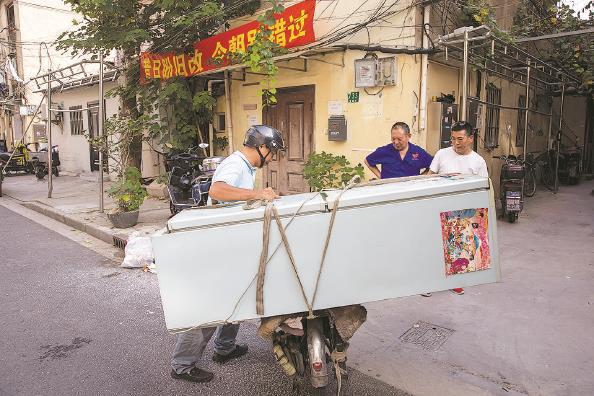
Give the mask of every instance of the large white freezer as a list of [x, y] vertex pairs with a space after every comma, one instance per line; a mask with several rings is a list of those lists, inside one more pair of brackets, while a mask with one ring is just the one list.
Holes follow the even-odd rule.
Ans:
[[[488, 179], [474, 176], [439, 176], [435, 175], [381, 185], [352, 188], [341, 197], [323, 270], [321, 274], [314, 310], [356, 304], [499, 281], [500, 276], [497, 245], [496, 220], [493, 192]], [[224, 208], [185, 210], [169, 220], [167, 228], [151, 237], [167, 329], [174, 330], [258, 318], [256, 311], [256, 279], [262, 247], [263, 216], [265, 208], [246, 210], [240, 204]], [[312, 299], [334, 201], [340, 191], [328, 191], [326, 196], [310, 193], [281, 197], [275, 204], [285, 226], [299, 207], [303, 206], [286, 231], [300, 277], [308, 300]], [[308, 311], [301, 290], [273, 219], [270, 233], [269, 256], [275, 252], [267, 266], [263, 290], [264, 316], [269, 316]]]

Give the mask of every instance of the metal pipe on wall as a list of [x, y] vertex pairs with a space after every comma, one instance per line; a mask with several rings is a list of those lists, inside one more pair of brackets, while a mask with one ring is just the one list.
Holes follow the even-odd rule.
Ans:
[[467, 109], [468, 75], [468, 30], [465, 30], [464, 35], [463, 63], [463, 72], [462, 95], [462, 100], [459, 120], [467, 120]]
[[51, 198], [53, 189], [53, 184], [52, 161], [52, 150], [51, 127], [51, 91], [52, 73], [50, 69], [48, 78], [47, 89], [47, 103], [48, 101], [47, 110], [47, 138], [48, 144], [47, 153], [48, 187], [48, 198]]
[[[104, 97], [103, 74], [103, 53], [101, 50], [99, 53], [99, 97], [98, 120], [98, 135], [103, 139], [104, 109]], [[105, 212], [104, 211], [104, 201], [103, 158], [103, 150], [102, 147], [99, 151], [99, 187], [100, 191], [99, 202], [99, 208], [101, 213]]]
[[[530, 75], [531, 71], [530, 62], [528, 59], [528, 66], [526, 69], [526, 100], [525, 104], [524, 125], [523, 147], [523, 151], [524, 161], [527, 157], [527, 138], [529, 114], [530, 92]], [[523, 200], [524, 194], [525, 180], [522, 178], [521, 189], [521, 196]]]
[[559, 117], [559, 126], [556, 137], [556, 151], [555, 170], [554, 189], [554, 193], [557, 193], [559, 188], [559, 179], [558, 175], [559, 171], [560, 144], [561, 140], [561, 131], [563, 119], [565, 87], [564, 84], [562, 87], [560, 108]]
[[548, 132], [547, 143], [546, 147], [547, 151], [552, 148], [551, 140], [552, 124], [552, 105], [551, 108], [551, 114], [548, 121]]
[[[214, 134], [213, 121], [211, 120], [209, 124], [209, 140], [210, 156], [214, 156], [214, 143], [213, 145], [214, 138]], [[207, 88], [208, 92], [212, 97], [212, 88], [213, 84], [218, 83], [223, 83], [226, 81], [224, 80], [209, 80], [207, 83]]]
[[[523, 148], [523, 152], [524, 158], [526, 158], [527, 148], [527, 142], [528, 122], [529, 118], [530, 88], [530, 79], [531, 67], [529, 66], [526, 69], [526, 74], [527, 78], [526, 83], [526, 100], [525, 104], [524, 125]], [[530, 66], [530, 61], [527, 62]]]
[[226, 107], [225, 118], [228, 137], [229, 143], [228, 141], [228, 146], [229, 154], [233, 153], [233, 137], [232, 116], [231, 109], [230, 86], [230, 78], [229, 73], [226, 69], [224, 72]]
[[[428, 66], [428, 54], [424, 52], [421, 56], [422, 63], [421, 64], [421, 75], [419, 107], [419, 131], [423, 131], [426, 127], [427, 107], [427, 88]], [[423, 28], [422, 45], [423, 49], [427, 49], [428, 45], [429, 39], [426, 27], [430, 22], [431, 5], [429, 4], [423, 8]]]

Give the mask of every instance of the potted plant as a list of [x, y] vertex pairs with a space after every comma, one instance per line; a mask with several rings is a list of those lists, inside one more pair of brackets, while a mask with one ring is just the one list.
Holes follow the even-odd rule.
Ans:
[[332, 189], [343, 188], [357, 174], [362, 180], [364, 176], [364, 168], [360, 163], [355, 166], [352, 166], [345, 156], [334, 155], [323, 151], [320, 153], [313, 153], [309, 156], [307, 161], [304, 165], [304, 176], [312, 191], [321, 191], [324, 189]]
[[141, 183], [141, 174], [137, 167], [129, 166], [125, 170], [123, 176], [113, 185], [108, 190], [108, 195], [114, 199], [117, 206], [115, 211], [106, 215], [115, 227], [120, 228], [127, 228], [136, 225], [138, 221], [139, 209], [147, 194]]

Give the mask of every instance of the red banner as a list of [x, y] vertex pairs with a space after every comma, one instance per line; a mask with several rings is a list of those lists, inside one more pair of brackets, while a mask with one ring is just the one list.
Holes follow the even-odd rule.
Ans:
[[[145, 52], [141, 53], [140, 61], [142, 84], [148, 79], [166, 79], [179, 76], [190, 77], [205, 71], [213, 70], [230, 64], [229, 55], [238, 52], [244, 52], [254, 41], [261, 22], [253, 21], [244, 25], [195, 43], [193, 54], [160, 54]], [[307, 0], [287, 8], [283, 13], [275, 15], [276, 24], [270, 28], [270, 40], [285, 48], [292, 48], [308, 44], [315, 41], [313, 22], [315, 7], [315, 0]]]

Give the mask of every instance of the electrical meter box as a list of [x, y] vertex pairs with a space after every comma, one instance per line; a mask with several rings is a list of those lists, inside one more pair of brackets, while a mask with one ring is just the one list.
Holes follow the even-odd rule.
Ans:
[[396, 85], [396, 57], [390, 57], [380, 58], [374, 57], [369, 57], [355, 60], [355, 85], [357, 88], [390, 86]]
[[439, 136], [439, 140], [433, 139], [428, 139], [427, 144], [427, 151], [433, 154], [438, 150], [450, 146], [450, 137], [452, 124], [458, 121], [458, 104], [442, 102], [430, 102], [428, 108], [427, 120], [428, 134], [429, 137]]

